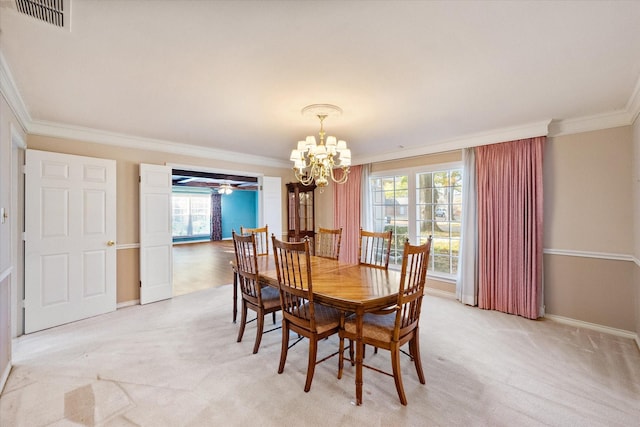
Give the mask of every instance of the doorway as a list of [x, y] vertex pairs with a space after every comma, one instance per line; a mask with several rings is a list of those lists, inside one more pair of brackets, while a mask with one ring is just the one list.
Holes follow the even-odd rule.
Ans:
[[235, 258], [231, 236], [231, 230], [239, 230], [239, 226], [256, 227], [258, 223], [258, 178], [236, 174], [173, 168], [172, 173], [173, 196], [172, 201], [173, 245], [173, 294], [176, 296], [231, 283], [233, 279], [230, 264]]

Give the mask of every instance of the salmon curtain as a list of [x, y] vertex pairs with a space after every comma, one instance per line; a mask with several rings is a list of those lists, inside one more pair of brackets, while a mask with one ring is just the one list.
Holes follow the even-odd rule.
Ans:
[[339, 261], [345, 263], [358, 264], [358, 255], [361, 204], [361, 192], [362, 186], [361, 182], [362, 170], [362, 165], [357, 165], [350, 168], [349, 178], [345, 184], [335, 185], [333, 194], [334, 198], [334, 228], [343, 228]]
[[539, 318], [542, 299], [542, 249], [543, 213], [543, 153], [546, 136], [478, 147], [475, 150], [477, 176], [478, 240], [478, 307], [490, 309], [534, 319]]

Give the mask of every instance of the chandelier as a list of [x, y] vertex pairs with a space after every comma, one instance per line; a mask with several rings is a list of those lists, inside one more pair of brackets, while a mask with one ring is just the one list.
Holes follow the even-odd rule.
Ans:
[[[351, 164], [351, 152], [344, 140], [338, 140], [333, 136], [327, 136], [325, 142], [325, 132], [323, 126], [324, 120], [330, 115], [339, 115], [343, 112], [339, 107], [327, 104], [313, 104], [302, 109], [302, 115], [314, 114], [320, 121], [319, 144], [314, 136], [307, 136], [304, 141], [299, 141], [296, 149], [292, 150], [290, 159], [294, 164], [295, 178], [304, 185], [310, 185], [313, 181], [319, 187], [326, 187], [330, 179], [339, 184], [345, 183], [348, 178], [349, 168]], [[342, 168], [341, 176], [337, 178], [334, 173], [335, 168]]]
[[220, 185], [217, 190], [219, 194], [221, 194], [228, 195], [232, 193], [233, 189], [233, 187], [228, 183], [224, 183]]

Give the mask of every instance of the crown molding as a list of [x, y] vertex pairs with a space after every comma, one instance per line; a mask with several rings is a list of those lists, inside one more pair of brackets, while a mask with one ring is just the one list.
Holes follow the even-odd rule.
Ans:
[[626, 110], [620, 110], [618, 111], [605, 113], [577, 118], [560, 120], [555, 120], [551, 123], [548, 136], [553, 137], [574, 134], [630, 125], [633, 123], [631, 112]]
[[552, 120], [548, 119], [543, 121], [504, 128], [473, 134], [466, 135], [459, 138], [452, 139], [439, 142], [412, 149], [389, 152], [378, 155], [374, 155], [359, 159], [358, 164], [364, 164], [406, 158], [413, 157], [478, 146], [547, 135], [549, 125]]
[[640, 76], [626, 106], [626, 111], [628, 111], [630, 115], [630, 124], [633, 124], [637, 119], [640, 114]]
[[290, 163], [282, 160], [199, 146], [156, 139], [139, 137], [100, 130], [43, 121], [33, 120], [29, 129], [30, 134], [84, 141], [101, 144], [153, 151], [159, 151], [168, 153], [207, 158], [231, 162], [281, 168], [290, 168]]

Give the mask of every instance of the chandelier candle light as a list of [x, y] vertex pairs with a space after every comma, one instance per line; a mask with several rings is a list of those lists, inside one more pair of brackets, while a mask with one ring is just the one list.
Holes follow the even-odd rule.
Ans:
[[[319, 187], [326, 187], [330, 179], [339, 184], [345, 183], [348, 178], [349, 168], [351, 164], [351, 152], [344, 140], [338, 140], [333, 136], [328, 136], [325, 142], [325, 132], [323, 128], [323, 122], [329, 115], [339, 115], [343, 112], [339, 107], [328, 104], [312, 104], [302, 109], [302, 115], [314, 114], [320, 121], [319, 144], [314, 136], [307, 136], [305, 141], [299, 141], [296, 149], [292, 150], [290, 158], [294, 165], [295, 178], [304, 185], [310, 185], [313, 181]], [[334, 168], [342, 168], [342, 176], [338, 179], [334, 174]]]

